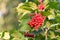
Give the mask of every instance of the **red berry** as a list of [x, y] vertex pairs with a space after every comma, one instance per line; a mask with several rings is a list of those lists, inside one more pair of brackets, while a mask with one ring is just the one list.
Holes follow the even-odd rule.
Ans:
[[34, 38], [34, 34], [28, 33], [29, 32], [24, 32], [24, 36], [27, 37], [29, 37]]
[[39, 5], [38, 6], [39, 11], [40, 10], [44, 10], [44, 6], [45, 5], [41, 4]]
[[29, 23], [30, 27], [31, 27], [38, 30], [39, 27], [42, 26], [43, 21], [44, 23], [45, 16], [42, 16], [39, 12], [39, 14], [34, 15]]
[[32, 14], [29, 15], [32, 16]]

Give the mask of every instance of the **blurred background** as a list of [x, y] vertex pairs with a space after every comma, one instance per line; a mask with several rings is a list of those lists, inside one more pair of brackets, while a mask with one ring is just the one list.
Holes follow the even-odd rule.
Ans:
[[[18, 20], [17, 16], [16, 7], [17, 7], [19, 3], [24, 2], [26, 1], [24, 0], [0, 0], [0, 31], [8, 30], [6, 31], [14, 30], [18, 29], [18, 21], [16, 20]], [[31, 0], [30, 0], [28, 1], [33, 1]]]
[[[16, 13], [16, 7], [21, 1], [18, 0], [0, 0], [0, 31], [3, 31], [3, 30], [8, 30], [8, 31], [12, 29], [14, 30], [14, 29], [17, 29], [17, 26], [18, 26], [18, 22], [17, 22], [17, 13]], [[13, 28], [15, 28], [13, 29]]]

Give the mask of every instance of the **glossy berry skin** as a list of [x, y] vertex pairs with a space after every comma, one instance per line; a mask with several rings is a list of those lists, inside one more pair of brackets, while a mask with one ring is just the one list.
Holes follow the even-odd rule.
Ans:
[[44, 5], [42, 3], [38, 5], [38, 9], [40, 10], [44, 10]]
[[27, 24], [29, 24], [31, 28], [33, 28], [37, 31], [40, 26], [42, 26], [43, 21], [44, 23], [45, 16], [43, 16], [39, 13], [37, 14], [35, 14], [32, 18], [30, 22], [29, 20], [29, 23]]
[[34, 38], [34, 34], [28, 33], [29, 32], [24, 32], [24, 36], [27, 37], [29, 37]]

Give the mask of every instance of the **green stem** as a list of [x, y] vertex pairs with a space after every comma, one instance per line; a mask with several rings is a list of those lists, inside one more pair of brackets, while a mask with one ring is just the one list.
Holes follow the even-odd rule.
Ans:
[[47, 38], [47, 32], [48, 30], [46, 28], [46, 33], [45, 40], [49, 40]]
[[36, 38], [32, 39], [35, 40], [35, 39]]

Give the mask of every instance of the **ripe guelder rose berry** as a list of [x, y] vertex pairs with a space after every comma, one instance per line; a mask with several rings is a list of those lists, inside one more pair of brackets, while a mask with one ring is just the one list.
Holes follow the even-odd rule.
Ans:
[[28, 24], [31, 26], [29, 27], [36, 29], [34, 30], [38, 30], [39, 27], [42, 26], [43, 21], [44, 23], [45, 16], [43, 16], [39, 13], [40, 14], [35, 14], [32, 18], [30, 22]]
[[41, 3], [42, 4], [38, 5], [38, 9], [41, 10], [43, 10], [44, 9], [44, 5]]

